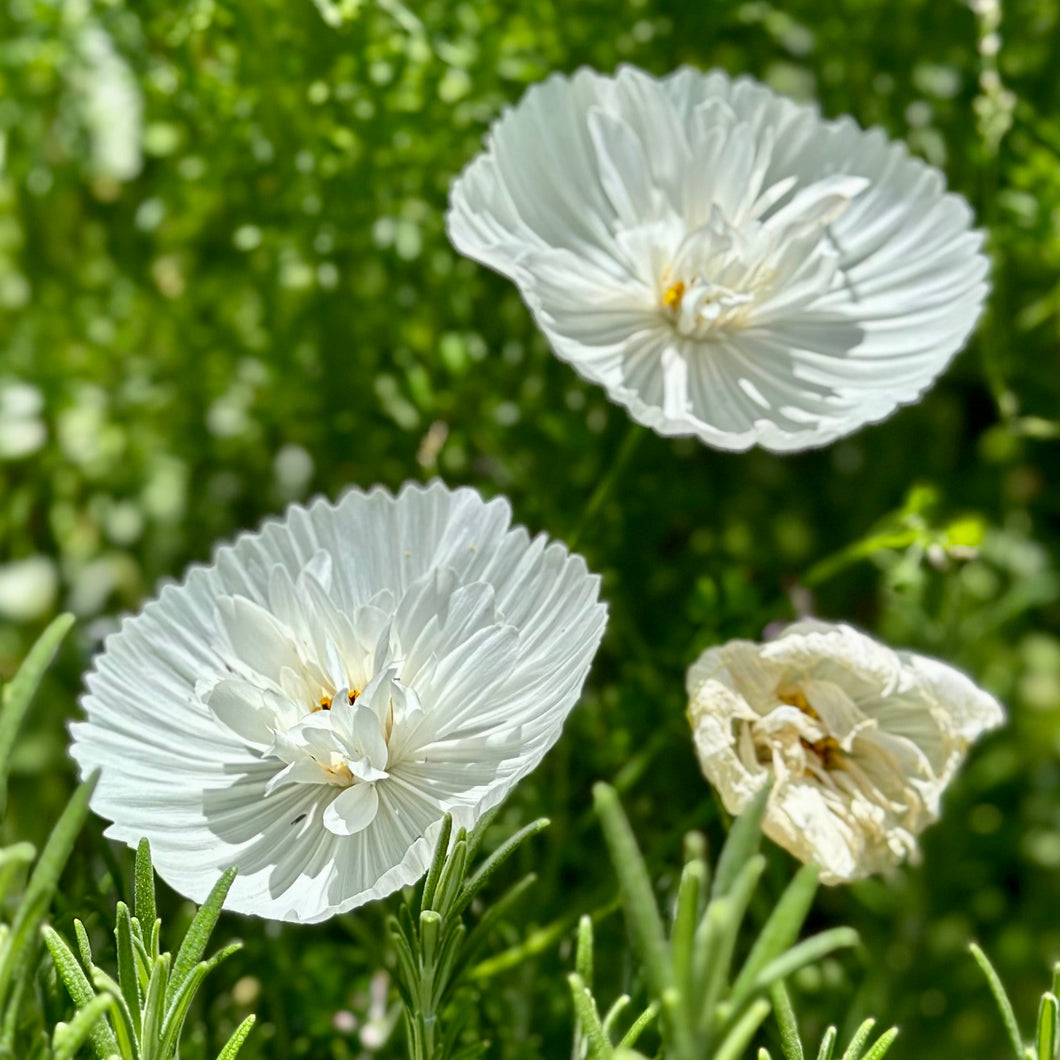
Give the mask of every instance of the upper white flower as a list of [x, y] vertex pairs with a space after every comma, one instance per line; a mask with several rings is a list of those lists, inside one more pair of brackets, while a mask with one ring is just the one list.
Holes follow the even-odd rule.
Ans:
[[436, 484], [406, 487], [396, 498], [381, 490], [349, 493], [335, 506], [320, 500], [218, 550], [213, 566], [193, 568], [179, 587], [169, 587], [105, 642], [82, 702], [88, 721], [73, 724], [73, 753], [84, 774], [102, 768], [92, 806], [113, 822], [106, 833], [130, 844], [147, 835], [159, 873], [179, 891], [201, 902], [225, 866], [239, 867], [228, 908], [278, 919], [315, 922], [411, 883], [425, 871], [442, 817], [449, 811], [457, 827], [469, 827], [542, 759], [575, 702], [606, 624], [606, 607], [598, 601], [599, 579], [562, 545], [511, 527], [508, 503]]
[[941, 662], [906, 651], [895, 651], [850, 627], [808, 620], [789, 625], [777, 639], [762, 645], [739, 639], [706, 651], [688, 670], [689, 718], [701, 767], [731, 813], [740, 813], [765, 783], [774, 781], [762, 827], [766, 834], [801, 860], [820, 865], [822, 881], [834, 884], [880, 872], [917, 853], [916, 836], [938, 817], [940, 797], [963, 760], [971, 741], [1005, 721], [1002, 706], [961, 672]]
[[966, 201], [945, 191], [943, 176], [876, 129], [864, 131], [848, 118], [825, 122], [812, 106], [799, 105], [750, 80], [683, 69], [661, 80], [627, 66], [610, 78], [586, 69], [536, 85], [494, 125], [485, 150], [453, 186], [447, 227], [456, 248], [514, 280], [555, 351], [640, 421], [664, 435], [694, 435], [716, 448], [791, 451], [825, 444], [916, 400], [961, 348], [981, 314], [988, 265]]

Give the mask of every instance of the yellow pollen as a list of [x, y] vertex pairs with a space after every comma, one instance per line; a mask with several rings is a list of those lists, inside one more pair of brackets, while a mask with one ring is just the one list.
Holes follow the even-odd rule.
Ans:
[[[827, 735], [813, 742], [803, 739], [799, 740], [805, 748], [816, 753], [825, 769], [842, 768], [842, 757], [840, 745], [834, 737]], [[804, 714], [816, 721], [821, 721], [820, 716], [808, 702], [804, 694], [800, 691], [795, 691], [791, 693], [777, 693], [779, 700], [787, 705], [794, 706]]]
[[324, 696], [320, 698], [317, 709], [330, 710], [332, 705], [332, 698], [328, 696]]
[[351, 706], [355, 703], [360, 694], [360, 690], [353, 690], [351, 689], [348, 693], [348, 702]]
[[662, 303], [665, 307], [671, 310], [675, 310], [679, 307], [686, 289], [684, 282], [679, 281], [670, 285], [663, 294]]

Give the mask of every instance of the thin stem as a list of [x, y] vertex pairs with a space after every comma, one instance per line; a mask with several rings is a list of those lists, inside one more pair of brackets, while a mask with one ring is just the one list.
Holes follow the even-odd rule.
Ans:
[[636, 450], [641, 440], [649, 432], [630, 420], [629, 429], [612, 462], [610, 467], [593, 492], [578, 523], [566, 542], [572, 551], [577, 547], [585, 531], [597, 514], [617, 483]]

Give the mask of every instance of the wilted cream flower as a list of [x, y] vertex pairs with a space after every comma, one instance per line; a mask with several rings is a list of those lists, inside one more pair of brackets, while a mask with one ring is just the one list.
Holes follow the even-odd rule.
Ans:
[[774, 781], [762, 827], [766, 834], [801, 860], [818, 864], [825, 883], [838, 883], [880, 872], [917, 853], [916, 836], [939, 816], [940, 797], [963, 760], [970, 744], [983, 732], [1003, 724], [1003, 707], [961, 672], [932, 658], [888, 648], [849, 626], [806, 620], [788, 626], [778, 638], [762, 645], [738, 639], [708, 650], [687, 671], [688, 713], [700, 766], [730, 813], [739, 814], [768, 780]]
[[980, 315], [988, 265], [966, 201], [945, 191], [943, 175], [876, 130], [862, 130], [852, 119], [824, 120], [814, 107], [795, 103], [750, 80], [684, 69], [660, 80], [627, 66], [611, 78], [586, 69], [533, 86], [491, 129], [487, 147], [453, 186], [447, 226], [455, 248], [514, 280], [556, 354], [628, 409], [633, 418], [664, 435], [692, 435], [717, 448], [792, 451], [825, 444], [918, 399], [963, 345]]
[[88, 720], [72, 725], [74, 755], [83, 775], [102, 770], [91, 806], [113, 822], [106, 834], [131, 844], [147, 836], [159, 874], [181, 893], [201, 902], [225, 866], [239, 868], [227, 907], [275, 919], [316, 922], [412, 883], [426, 870], [444, 814], [451, 813], [456, 827], [469, 827], [542, 759], [577, 699], [607, 620], [597, 578], [565, 546], [511, 527], [508, 503], [436, 484], [406, 487], [400, 494], [349, 492], [336, 506], [317, 500], [219, 550], [212, 566], [193, 568], [179, 587], [169, 587], [104, 643], [82, 701]]

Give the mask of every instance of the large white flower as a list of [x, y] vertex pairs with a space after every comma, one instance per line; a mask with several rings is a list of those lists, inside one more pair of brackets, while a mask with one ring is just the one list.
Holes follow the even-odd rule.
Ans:
[[335, 506], [320, 500], [218, 550], [212, 566], [193, 568], [179, 587], [170, 586], [105, 642], [82, 702], [88, 721], [73, 724], [74, 754], [83, 774], [102, 768], [92, 807], [113, 822], [106, 833], [130, 844], [147, 835], [159, 873], [179, 891], [201, 902], [223, 867], [239, 867], [228, 908], [278, 919], [313, 923], [414, 882], [425, 870], [444, 813], [467, 828], [543, 758], [577, 698], [606, 623], [606, 607], [598, 601], [599, 579], [562, 545], [510, 526], [511, 510], [502, 498], [485, 503], [474, 490], [408, 486], [395, 498], [383, 490], [350, 492]]
[[1004, 721], [1002, 706], [961, 672], [937, 660], [887, 647], [849, 626], [808, 620], [789, 625], [777, 639], [761, 645], [739, 639], [706, 651], [688, 670], [689, 718], [701, 767], [731, 813], [740, 813], [766, 782], [773, 781], [763, 826], [765, 833], [800, 859], [820, 865], [822, 881], [836, 884], [882, 871], [917, 853], [916, 836], [938, 817], [940, 797], [963, 760], [971, 741]]
[[610, 78], [586, 69], [536, 85], [492, 127], [486, 151], [473, 161], [452, 188], [448, 230], [457, 249], [514, 280], [556, 353], [630, 411], [632, 417], [665, 435], [695, 435], [709, 445], [737, 451], [755, 445], [786, 452], [825, 444], [916, 400], [960, 349], [976, 323], [987, 288], [981, 233], [970, 231], [971, 210], [960, 196], [945, 193], [943, 176], [876, 129], [865, 131], [849, 118], [830, 121], [750, 80], [683, 69], [661, 80], [627, 66]]

